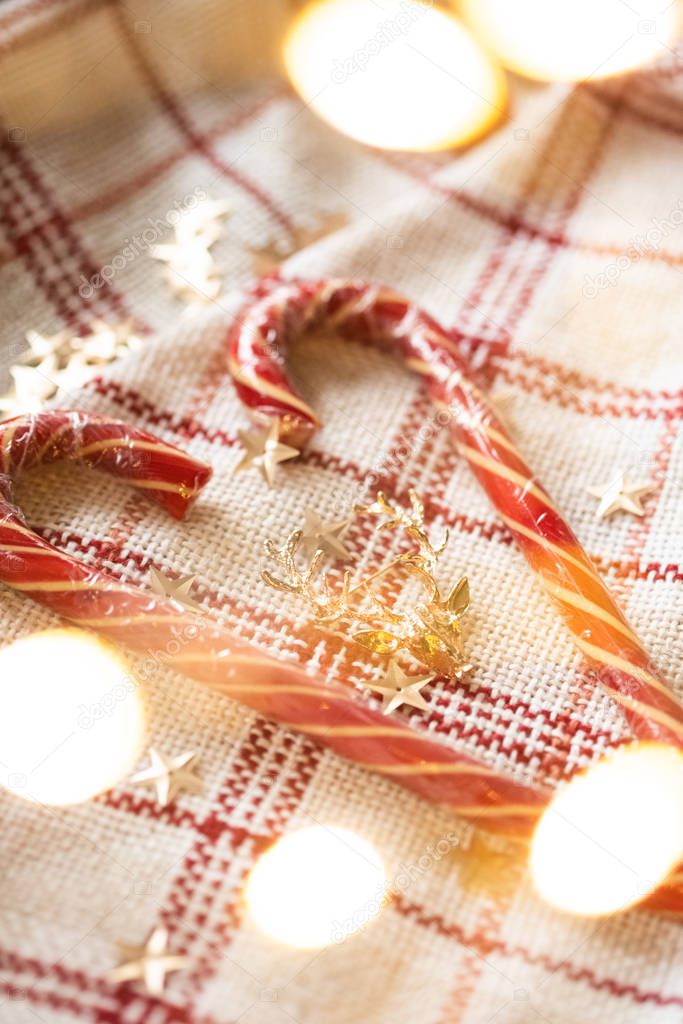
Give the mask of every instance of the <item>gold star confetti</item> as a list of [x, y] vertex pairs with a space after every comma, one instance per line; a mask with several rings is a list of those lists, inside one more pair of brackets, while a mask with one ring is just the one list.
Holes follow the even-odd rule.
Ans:
[[107, 973], [107, 980], [114, 984], [141, 979], [148, 994], [159, 997], [163, 994], [167, 974], [186, 968], [190, 962], [187, 957], [168, 951], [168, 933], [166, 928], [157, 926], [151, 934], [145, 945], [141, 946], [119, 943], [122, 963]]
[[196, 580], [196, 575], [189, 575], [171, 578], [152, 567], [149, 573], [149, 582], [151, 590], [157, 595], [170, 598], [190, 610], [201, 611], [203, 607], [192, 598], [191, 592]]
[[279, 435], [280, 425], [278, 420], [273, 420], [269, 426], [238, 432], [239, 439], [245, 451], [245, 455], [237, 466], [235, 472], [243, 471], [254, 466], [259, 469], [269, 486], [273, 485], [275, 478], [275, 468], [280, 463], [296, 457], [300, 454], [299, 450], [291, 446], [279, 442]]
[[14, 385], [13, 390], [0, 398], [0, 413], [7, 415], [38, 412], [61, 390], [68, 391], [79, 387], [98, 373], [101, 366], [112, 362], [141, 345], [141, 339], [134, 333], [132, 321], [125, 321], [112, 325], [100, 320], [94, 320], [87, 335], [81, 337], [62, 331], [50, 336], [34, 331], [27, 332], [26, 337], [29, 348], [21, 357], [21, 362], [10, 369]]
[[217, 298], [220, 293], [222, 285], [212, 256], [201, 240], [190, 243], [157, 245], [150, 251], [153, 257], [168, 264], [164, 277], [172, 290], [180, 297], [189, 302], [207, 302]]
[[188, 302], [208, 302], [217, 298], [223, 288], [219, 268], [215, 263], [209, 248], [221, 237], [222, 228], [219, 222], [231, 209], [227, 201], [206, 199], [194, 208], [182, 212], [174, 228], [175, 242], [156, 245], [150, 249], [150, 256], [167, 264], [165, 277], [173, 291]]
[[395, 660], [391, 659], [384, 677], [377, 683], [371, 683], [367, 684], [370, 689], [383, 695], [382, 712], [387, 715], [398, 708], [405, 704], [421, 710], [429, 710], [429, 706], [420, 691], [425, 686], [433, 680], [434, 675], [416, 676], [407, 676]]
[[77, 389], [97, 375], [98, 369], [94, 366], [86, 361], [79, 353], [74, 353], [67, 365], [63, 370], [58, 371], [55, 378], [57, 387], [56, 386], [55, 393], [59, 391], [68, 392]]
[[335, 558], [348, 560], [351, 555], [340, 536], [347, 528], [351, 520], [347, 518], [333, 521], [323, 521], [314, 510], [308, 507], [305, 511], [304, 526], [302, 532], [302, 540], [304, 552], [310, 556], [317, 550], [321, 550]]
[[592, 486], [587, 488], [589, 493], [600, 500], [596, 513], [596, 518], [605, 518], [620, 510], [642, 517], [646, 513], [640, 499], [656, 489], [656, 485], [649, 480], [636, 483], [631, 481], [627, 473], [619, 470], [610, 482], [602, 486]]
[[200, 241], [208, 248], [221, 237], [222, 231], [221, 220], [231, 212], [231, 204], [226, 200], [212, 200], [207, 198], [192, 209], [183, 210], [175, 227], [176, 240], [180, 244], [189, 244]]
[[112, 324], [98, 319], [91, 324], [89, 333], [85, 336], [73, 338], [73, 351], [79, 354], [82, 360], [89, 365], [105, 365], [126, 354], [139, 348], [142, 343], [140, 338], [136, 334], [133, 327], [132, 321], [128, 320]]
[[195, 752], [186, 752], [173, 758], [157, 751], [155, 747], [149, 747], [150, 767], [139, 772], [130, 779], [131, 785], [150, 785], [154, 787], [159, 806], [166, 807], [180, 792], [191, 792], [198, 793], [202, 791], [202, 782], [191, 767], [196, 757]]
[[46, 355], [37, 366], [16, 365], [11, 367], [10, 372], [14, 385], [13, 390], [0, 398], [0, 411], [9, 416], [38, 412], [43, 408], [46, 401], [55, 394], [57, 387], [56, 379], [57, 375], [55, 355]]
[[57, 361], [67, 358], [71, 351], [72, 343], [72, 338], [65, 330], [50, 336], [46, 336], [37, 331], [29, 330], [25, 336], [29, 346], [28, 355], [40, 360], [53, 355]]

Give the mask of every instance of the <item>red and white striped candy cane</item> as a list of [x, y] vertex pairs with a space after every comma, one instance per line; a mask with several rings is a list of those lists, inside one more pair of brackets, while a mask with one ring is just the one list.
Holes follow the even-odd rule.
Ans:
[[[519, 783], [451, 749], [396, 718], [389, 722], [378, 708], [349, 687], [321, 682], [295, 665], [279, 661], [239, 639], [213, 621], [85, 565], [31, 532], [12, 497], [12, 481], [22, 469], [62, 459], [80, 461], [135, 484], [176, 518], [182, 518], [210, 477], [210, 468], [151, 435], [115, 420], [86, 413], [53, 411], [0, 423], [0, 579], [78, 626], [89, 627], [144, 654], [160, 660], [286, 726], [315, 737], [343, 757], [383, 774], [430, 801], [446, 806], [476, 824], [514, 838], [526, 838], [550, 799], [550, 792]], [[645, 901], [651, 908], [676, 913], [683, 912], [683, 883], [677, 874]]]
[[240, 398], [257, 423], [280, 419], [282, 440], [299, 446], [305, 444], [320, 424], [311, 407], [297, 394], [288, 377], [284, 361], [285, 343], [309, 328], [323, 328], [350, 339], [375, 343], [393, 350], [425, 380], [434, 403], [449, 409], [455, 442], [547, 591], [557, 604], [580, 650], [589, 660], [603, 689], [621, 706], [636, 737], [683, 745], [683, 709], [658, 673], [569, 526], [524, 459], [483, 393], [468, 377], [457, 342], [433, 318], [405, 298], [384, 287], [349, 280], [287, 281], [269, 278], [258, 286], [235, 326], [229, 340], [229, 366]]
[[167, 443], [118, 421], [86, 413], [54, 411], [0, 423], [0, 579], [79, 626], [91, 628], [142, 653], [149, 654], [284, 725], [315, 737], [340, 755], [383, 774], [433, 802], [447, 806], [482, 826], [514, 836], [528, 835], [549, 798], [549, 792], [518, 783], [458, 753], [396, 717], [389, 722], [377, 705], [353, 688], [314, 679], [298, 666], [277, 660], [236, 637], [218, 623], [87, 566], [47, 542], [30, 529], [12, 499], [12, 480], [23, 468], [67, 458], [105, 470], [141, 488], [175, 517], [181, 519], [210, 477], [210, 469]]

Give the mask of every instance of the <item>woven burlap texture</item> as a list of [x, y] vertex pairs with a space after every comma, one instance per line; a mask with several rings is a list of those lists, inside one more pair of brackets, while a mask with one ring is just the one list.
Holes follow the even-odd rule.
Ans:
[[[67, 551], [144, 587], [149, 569], [198, 574], [197, 598], [241, 635], [283, 658], [305, 660], [326, 675], [367, 680], [378, 668], [350, 645], [332, 657], [324, 637], [311, 649], [298, 636], [304, 608], [260, 583], [262, 541], [283, 539], [311, 506], [325, 518], [345, 512], [372, 485], [402, 497], [411, 486], [426, 497], [432, 530], [453, 530], [442, 570], [444, 582], [466, 570], [474, 593], [466, 641], [475, 669], [468, 683], [431, 691], [431, 712], [415, 725], [521, 779], [556, 783], [627, 735], [620, 714], [592, 685], [567, 633], [437, 421], [418, 382], [386, 355], [329, 337], [303, 339], [290, 354], [296, 380], [325, 423], [303, 461], [283, 467], [272, 491], [256, 473], [231, 474], [240, 457], [235, 435], [247, 423], [225, 372], [225, 337], [262, 248], [296, 249], [302, 237], [344, 217], [346, 226], [289, 257], [282, 270], [288, 276], [354, 275], [388, 283], [461, 332], [467, 356], [486, 371], [514, 437], [598, 564], [664, 675], [681, 684], [682, 408], [680, 173], [683, 108], [675, 65], [610, 86], [516, 87], [513, 115], [496, 133], [463, 155], [401, 157], [364, 150], [322, 126], [277, 80], [240, 89], [210, 88], [183, 63], [183, 93], [176, 88], [175, 59], [118, 4], [53, 4], [49, 13], [28, 2], [4, 5], [9, 57], [16, 62], [70, 33], [98, 54], [114, 44], [116, 73], [138, 99], [135, 108], [60, 121], [41, 133], [9, 122], [3, 135], [0, 182], [3, 361], [9, 365], [27, 328], [52, 333], [67, 323], [83, 330], [94, 317], [134, 318], [146, 340], [143, 349], [61, 403], [126, 418], [212, 463], [214, 478], [186, 523], [178, 524], [119, 484], [76, 468], [49, 468], [22, 482], [18, 495], [31, 523]], [[640, 911], [600, 922], [567, 919], [537, 901], [519, 858], [449, 815], [171, 672], [160, 672], [149, 689], [150, 741], [170, 754], [196, 748], [205, 790], [160, 811], [145, 792], [125, 785], [81, 807], [49, 812], [4, 795], [0, 1019], [13, 1023], [91, 1021], [299, 1024], [483, 1024], [678, 1021], [683, 1011], [680, 926]], [[313, 822], [346, 826], [374, 842], [394, 879], [412, 865], [410, 880], [371, 928], [316, 955], [277, 948], [244, 920], [240, 899], [242, 880], [265, 844], [280, 833]], [[213, 249], [226, 286], [218, 303], [188, 309], [168, 291], [160, 266], [143, 251], [90, 296], [82, 284], [197, 187], [232, 204], [224, 236]], [[141, 941], [159, 923], [193, 965], [171, 979], [162, 1000], [102, 980], [117, 958], [116, 940]], [[618, 466], [656, 481], [645, 517], [597, 521], [587, 485], [606, 481]], [[0, 605], [4, 642], [57, 621], [26, 599], [3, 589]], [[348, 542], [359, 569], [391, 552], [387, 541], [357, 523]], [[422, 871], [419, 858], [453, 831], [459, 843]], [[89, 89], [86, 75], [72, 101]]]

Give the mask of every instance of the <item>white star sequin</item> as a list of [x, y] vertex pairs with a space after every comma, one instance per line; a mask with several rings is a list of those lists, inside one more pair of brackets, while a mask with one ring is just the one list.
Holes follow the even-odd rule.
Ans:
[[389, 664], [386, 673], [379, 683], [368, 683], [369, 688], [383, 695], [382, 709], [384, 714], [388, 714], [405, 704], [423, 710], [429, 710], [429, 706], [420, 691], [425, 686], [434, 679], [434, 674], [416, 677], [408, 676], [404, 673], [396, 661], [392, 659]]
[[143, 981], [146, 991], [151, 995], [159, 997], [163, 994], [167, 974], [187, 967], [190, 962], [187, 957], [167, 951], [168, 935], [166, 928], [157, 927], [152, 933], [144, 947], [119, 943], [123, 963], [107, 973], [107, 980], [115, 984], [138, 979]]
[[159, 805], [164, 808], [181, 792], [201, 793], [203, 784], [191, 767], [196, 758], [195, 752], [186, 752], [171, 758], [150, 746], [149, 754], [151, 765], [130, 778], [131, 785], [150, 785], [154, 787]]
[[646, 513], [640, 499], [656, 489], [656, 485], [650, 480], [637, 483], [632, 482], [626, 472], [620, 470], [611, 481], [601, 486], [592, 486], [587, 488], [589, 493], [600, 500], [596, 513], [596, 518], [605, 518], [617, 511], [624, 511], [637, 516], [642, 516]]

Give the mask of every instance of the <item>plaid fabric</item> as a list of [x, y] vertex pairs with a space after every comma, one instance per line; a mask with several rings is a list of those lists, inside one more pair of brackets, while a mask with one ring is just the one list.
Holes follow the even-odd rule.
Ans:
[[[584, 87], [517, 87], [513, 119], [462, 156], [402, 157], [363, 150], [322, 126], [276, 79], [228, 88], [214, 37], [229, 47], [223, 66], [261, 71], [287, 10], [273, 0], [270, 21], [245, 0], [222, 5], [149, 4], [135, 13], [118, 3], [14, 0], [0, 7], [5, 125], [0, 144], [0, 263], [3, 366], [14, 361], [26, 330], [86, 329], [92, 319], [134, 317], [146, 346], [67, 402], [132, 420], [214, 464], [216, 477], [186, 525], [171, 524], [140, 497], [93, 474], [53, 468], [22, 484], [19, 497], [32, 525], [70, 551], [124, 579], [145, 584], [149, 568], [199, 575], [198, 598], [242, 635], [287, 658], [309, 660], [325, 674], [368, 679], [374, 668], [353, 649], [301, 640], [302, 609], [259, 583], [261, 541], [285, 536], [310, 504], [326, 517], [337, 515], [372, 486], [402, 498], [411, 485], [425, 495], [434, 529], [453, 530], [443, 579], [467, 569], [474, 594], [467, 645], [476, 669], [468, 685], [437, 689], [419, 726], [523, 780], [559, 781], [627, 735], [618, 711], [593, 688], [567, 634], [438, 425], [417, 382], [386, 356], [332, 338], [303, 340], [292, 355], [295, 373], [326, 424], [301, 462], [282, 468], [277, 489], [267, 490], [257, 474], [229, 475], [239, 458], [235, 433], [246, 422], [226, 375], [223, 343], [242, 290], [269, 251], [295, 252], [283, 272], [300, 275], [350, 274], [388, 282], [460, 332], [466, 352], [484, 370], [523, 449], [597, 562], [664, 673], [680, 683], [682, 592], [683, 360], [678, 332], [683, 254], [679, 173], [683, 151], [683, 98], [676, 58], [651, 73]], [[601, 922], [567, 919], [538, 902], [517, 852], [358, 768], [169, 672], [160, 672], [150, 688], [150, 741], [170, 753], [198, 749], [205, 790], [160, 811], [143, 790], [122, 786], [82, 807], [47, 812], [2, 795], [0, 1019], [15, 1024], [92, 1022], [370, 1024], [503, 1024], [604, 1022], [673, 1024], [683, 1018], [680, 925], [639, 911]], [[408, 877], [378, 921], [354, 938], [316, 954], [283, 950], [259, 935], [242, 913], [240, 886], [262, 848], [278, 834], [313, 821], [343, 825], [372, 840], [393, 879]], [[233, 205], [224, 238], [213, 249], [226, 281], [222, 298], [206, 308], [183, 309], [144, 250], [89, 295], [85, 282], [197, 187]], [[172, 977], [161, 1000], [102, 980], [116, 961], [116, 940], [142, 941], [157, 923], [168, 927], [171, 947], [190, 956], [193, 967]], [[644, 518], [597, 521], [585, 485], [606, 480], [618, 465], [658, 482]], [[51, 624], [50, 614], [6, 590], [0, 600], [4, 641]], [[361, 566], [389, 550], [358, 523], [348, 541]], [[453, 831], [459, 842], [423, 870], [419, 859]], [[300, 245], [333, 223], [337, 230], [313, 244]]]

